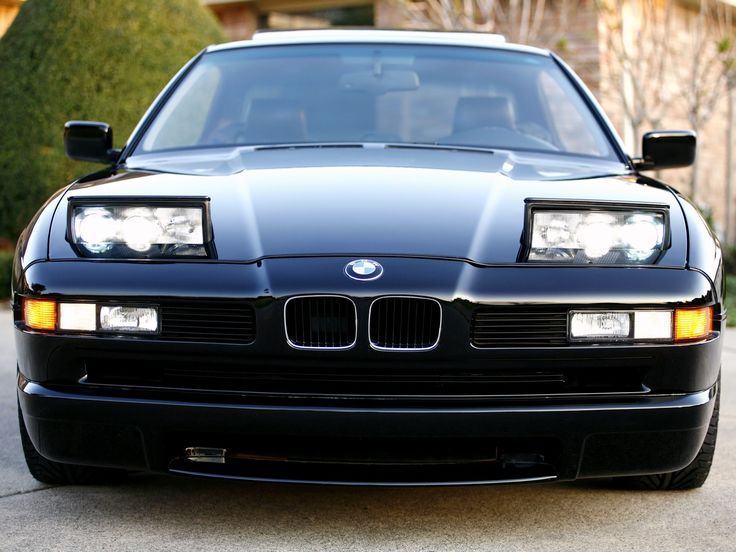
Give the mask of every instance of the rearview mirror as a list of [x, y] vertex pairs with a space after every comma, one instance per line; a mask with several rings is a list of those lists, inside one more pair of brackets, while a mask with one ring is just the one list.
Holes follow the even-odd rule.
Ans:
[[407, 70], [385, 70], [379, 73], [367, 70], [363, 71], [352, 72], [342, 75], [339, 82], [340, 89], [347, 92], [359, 92], [377, 95], [381, 95], [391, 92], [412, 91], [418, 89], [420, 84], [419, 76], [415, 71]]
[[70, 121], [65, 124], [64, 131], [64, 144], [66, 155], [70, 158], [76, 160], [108, 164], [116, 161], [120, 152], [112, 148], [113, 140], [112, 128], [106, 123], [87, 121]]
[[652, 170], [690, 166], [694, 163], [696, 152], [696, 133], [692, 131], [667, 131], [657, 130], [644, 134], [642, 144], [642, 158], [635, 161], [636, 168], [640, 170]]

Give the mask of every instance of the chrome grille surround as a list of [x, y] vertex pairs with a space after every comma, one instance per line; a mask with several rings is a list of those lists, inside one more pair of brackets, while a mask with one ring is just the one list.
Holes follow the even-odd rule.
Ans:
[[[292, 348], [302, 350], [345, 350], [353, 348], [357, 341], [357, 308], [353, 300], [346, 296], [329, 294], [317, 294], [295, 296], [288, 299], [284, 305], [284, 329], [287, 342]], [[331, 329], [326, 327], [320, 328], [319, 324], [327, 324], [330, 318], [327, 314], [328, 305], [330, 309], [331, 321], [332, 326], [347, 324], [344, 339], [339, 334], [341, 330]], [[297, 311], [297, 304], [304, 310], [302, 303], [308, 303], [307, 311]], [[337, 300], [330, 305], [325, 301], [319, 304], [320, 299], [330, 299]], [[319, 312], [320, 305], [323, 309], [324, 315], [320, 318]], [[319, 339], [322, 331], [326, 332], [324, 340]], [[296, 334], [301, 330], [301, 337], [297, 335], [290, 335], [290, 324], [292, 328], [291, 334]], [[315, 331], [317, 335], [316, 345], [312, 337]], [[344, 304], [337, 307], [337, 316], [334, 307], [340, 303]], [[342, 307], [347, 309], [342, 317]], [[327, 345], [328, 337], [332, 344]], [[311, 309], [317, 312], [313, 315]], [[290, 321], [290, 314], [294, 319]], [[308, 320], [305, 325], [305, 316]], [[332, 337], [328, 335], [331, 331]]]
[[[439, 343], [442, 327], [442, 307], [439, 301], [432, 298], [412, 296], [391, 295], [377, 298], [371, 303], [368, 322], [370, 346], [375, 350], [390, 352], [420, 352], [434, 350]], [[406, 310], [407, 319], [405, 328], [398, 327], [398, 340], [395, 336], [395, 328], [391, 332], [391, 340], [398, 342], [399, 346], [388, 346], [386, 342], [389, 324], [396, 326], [396, 316], [394, 315], [387, 319], [381, 331], [384, 335], [380, 337], [375, 330], [374, 323], [374, 315], [381, 316], [381, 303], [387, 301], [401, 301], [408, 306]], [[419, 303], [426, 303], [422, 307], [422, 317], [430, 314], [429, 325], [418, 328], [416, 322], [420, 316], [419, 309]], [[412, 330], [412, 322], [413, 326], [415, 346], [409, 346], [410, 339], [408, 335]], [[407, 333], [406, 346], [401, 346], [402, 334], [405, 329]], [[398, 326], [402, 326], [403, 309], [399, 315]], [[412, 320], [411, 307], [412, 301], [416, 309]], [[420, 330], [422, 334], [417, 340], [417, 334]], [[431, 335], [433, 339], [427, 339], [426, 335]], [[432, 305], [428, 311], [426, 305]], [[400, 309], [405, 307], [401, 304]], [[434, 324], [436, 318], [436, 327]]]

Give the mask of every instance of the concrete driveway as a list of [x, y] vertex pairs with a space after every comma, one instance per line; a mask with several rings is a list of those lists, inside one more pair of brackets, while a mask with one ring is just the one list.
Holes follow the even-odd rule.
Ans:
[[587, 483], [471, 488], [380, 489], [285, 486], [140, 475], [117, 487], [50, 487], [39, 484], [28, 475], [23, 460], [17, 426], [15, 388], [15, 366], [10, 312], [0, 309], [0, 507], [0, 550], [42, 551], [123, 550], [260, 550], [482, 550], [565, 551], [637, 550], [666, 551], [685, 550], [736, 551], [736, 331], [728, 333], [724, 357], [721, 421], [716, 459], [710, 479], [702, 490], [683, 492], [643, 492], [612, 490], [599, 483]]

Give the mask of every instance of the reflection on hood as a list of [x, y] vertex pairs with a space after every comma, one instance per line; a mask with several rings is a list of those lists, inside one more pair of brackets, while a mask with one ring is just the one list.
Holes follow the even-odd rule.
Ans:
[[376, 143], [375, 147], [355, 145], [339, 145], [267, 149], [241, 148], [224, 148], [185, 150], [142, 155], [129, 158], [126, 163], [129, 169], [143, 169], [152, 171], [194, 175], [219, 176], [231, 175], [245, 170], [278, 168], [363, 166], [370, 167], [398, 167], [500, 173], [513, 180], [547, 180], [552, 181], [578, 179], [625, 174], [630, 171], [624, 164], [612, 161], [564, 155], [505, 151], [497, 150], [492, 151], [435, 148], [385, 147]]

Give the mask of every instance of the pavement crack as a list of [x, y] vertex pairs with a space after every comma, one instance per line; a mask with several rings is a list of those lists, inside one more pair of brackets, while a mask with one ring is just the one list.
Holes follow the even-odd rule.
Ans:
[[29, 494], [56, 488], [63, 485], [49, 485], [42, 487], [28, 490], [24, 490], [10, 493], [4, 495], [0, 495], [0, 500], [11, 497], [22, 495]]

